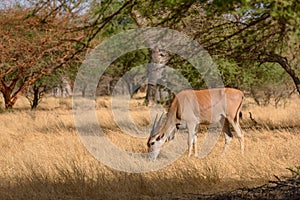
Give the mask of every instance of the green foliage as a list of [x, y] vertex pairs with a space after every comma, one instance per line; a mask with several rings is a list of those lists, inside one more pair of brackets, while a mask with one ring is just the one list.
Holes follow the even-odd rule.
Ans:
[[260, 64], [251, 62], [239, 64], [234, 61], [235, 60], [230, 59], [226, 60], [227, 59], [220, 59], [216, 61], [221, 75], [225, 86], [233, 87], [248, 90], [252, 87], [258, 88], [262, 89], [268, 86], [274, 86], [284, 84], [291, 80], [284, 70], [278, 64], [272, 63], [268, 63]]
[[212, 6], [208, 8], [210, 14], [212, 15], [216, 14], [216, 10], [219, 13], [224, 13], [228, 14], [229, 13], [241, 15], [248, 15], [248, 18], [252, 16], [259, 16], [264, 13], [269, 13], [272, 17], [271, 21], [279, 21], [283, 23], [288, 27], [288, 31], [298, 35], [300, 34], [300, 30], [299, 26], [300, 22], [300, 14], [299, 12], [300, 8], [300, 4], [298, 0], [279, 0], [281, 1], [275, 0], [235, 0], [213, 0], [211, 4]]
[[202, 76], [198, 70], [194, 68], [191, 64], [184, 64], [186, 65], [182, 65], [180, 71], [182, 75], [186, 78], [192, 87], [192, 88], [197, 89], [205, 88], [206, 87], [204, 79], [203, 80]]
[[113, 75], [113, 77], [120, 77], [133, 68], [139, 66], [144, 65], [150, 62], [150, 58], [149, 53], [147, 49], [141, 49], [143, 50], [132, 51], [134, 52], [129, 52], [124, 55], [122, 55], [115, 61], [106, 69], [105, 74]]
[[240, 86], [242, 81], [241, 79], [242, 73], [242, 68], [238, 66], [238, 64], [234, 61], [230, 59], [226, 60], [227, 59], [220, 59], [216, 61], [216, 64], [218, 68], [224, 84], [224, 86], [236, 87], [236, 88]]
[[179, 56], [173, 55], [172, 58], [168, 64], [167, 64], [168, 66], [173, 68], [183, 75], [183, 76], [189, 83], [192, 88], [197, 89], [206, 88], [205, 82], [200, 73], [194, 66]]
[[[218, 69], [223, 82], [224, 86], [238, 88], [243, 89], [249, 91], [251, 87], [260, 88], [262, 89], [268, 86], [274, 86], [287, 83], [287, 82], [291, 81], [289, 75], [278, 65], [280, 64], [268, 63], [260, 64], [251, 62], [237, 63], [234, 59], [230, 59], [220, 58], [214, 57], [215, 63]], [[200, 89], [207, 88], [207, 84], [202, 76], [210, 77], [214, 79], [216, 75], [215, 73], [208, 70], [207, 71], [203, 71], [201, 76], [199, 71], [193, 67], [190, 63], [186, 62], [179, 58], [174, 58], [172, 62], [168, 65], [179, 71], [188, 81], [194, 89]]]
[[125, 1], [116, 1], [104, 0], [106, 1], [101, 1], [101, 3], [94, 6], [93, 11], [95, 15], [99, 15], [106, 16], [108, 21], [110, 17], [111, 16], [115, 15], [114, 18], [110, 19], [109, 23], [107, 24], [105, 28], [101, 30], [101, 34], [100, 35], [105, 38], [116, 34], [129, 29], [132, 28], [136, 27], [135, 23], [134, 22], [130, 16], [126, 11], [116, 14], [121, 7], [127, 2]]
[[44, 76], [33, 83], [36, 87], [43, 87], [47, 90], [48, 90], [56, 86], [60, 83], [61, 79], [61, 75], [57, 73], [53, 73], [55, 72], [52, 73]]

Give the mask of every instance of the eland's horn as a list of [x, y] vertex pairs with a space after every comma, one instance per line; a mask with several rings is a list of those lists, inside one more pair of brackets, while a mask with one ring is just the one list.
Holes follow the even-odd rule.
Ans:
[[158, 113], [156, 116], [153, 124], [152, 129], [150, 133], [150, 136], [153, 136], [157, 130], [162, 124], [162, 119], [164, 114], [163, 112], [158, 120], [157, 121]]
[[162, 122], [162, 118], [164, 114], [165, 113], [162, 113], [157, 123], [158, 126], [160, 126]]
[[157, 114], [154, 121], [151, 132], [150, 133], [150, 137], [154, 135], [156, 123], [157, 121], [158, 114]]

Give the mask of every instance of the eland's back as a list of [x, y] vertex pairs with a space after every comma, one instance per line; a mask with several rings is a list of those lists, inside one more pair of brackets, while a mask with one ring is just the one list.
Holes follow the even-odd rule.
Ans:
[[169, 112], [173, 109], [177, 109], [177, 119], [180, 120], [185, 118], [189, 115], [194, 114], [198, 119], [200, 123], [213, 123], [219, 120], [220, 115], [224, 115], [229, 120], [238, 120], [239, 113], [241, 108], [244, 97], [243, 92], [239, 90], [231, 88], [214, 88], [216, 89], [198, 90], [184, 90], [178, 93], [174, 99], [171, 106]]

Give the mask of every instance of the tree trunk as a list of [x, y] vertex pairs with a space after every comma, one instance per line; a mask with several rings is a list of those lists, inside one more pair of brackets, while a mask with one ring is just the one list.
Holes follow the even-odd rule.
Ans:
[[5, 91], [1, 94], [3, 94], [3, 96], [5, 104], [5, 109], [12, 109], [14, 104], [15, 104], [15, 101], [13, 101], [11, 93], [11, 91]]
[[[42, 73], [35, 77], [32, 77], [27, 81], [20, 84], [20, 79], [22, 79], [19, 76], [12, 80], [10, 84], [11, 85], [7, 85], [3, 79], [1, 80], [0, 87], [0, 92], [2, 93], [5, 103], [5, 108], [8, 109], [12, 109], [14, 105], [23, 91], [25, 91], [29, 85], [33, 84], [37, 79], [41, 78], [43, 74]], [[12, 91], [17, 90], [14, 92]], [[19, 85], [17, 84], [18, 83], [19, 83]], [[16, 86], [17, 85], [17, 88]]]
[[35, 86], [33, 86], [33, 97], [31, 105], [31, 108], [32, 110], [37, 108], [38, 105], [40, 101], [40, 98], [39, 87]]
[[281, 65], [281, 66], [289, 75], [292, 79], [294, 83], [297, 90], [298, 94], [300, 94], [300, 79], [297, 75], [294, 69], [292, 69], [292, 68], [288, 62], [288, 60], [280, 55], [274, 54], [275, 55], [271, 55], [268, 59], [267, 57], [266, 62], [276, 62]]
[[151, 106], [152, 105], [154, 105], [156, 101], [155, 99], [156, 89], [156, 85], [153, 85], [148, 83], [146, 95], [146, 100], [147, 104]]
[[156, 103], [159, 99], [164, 97], [156, 94], [162, 94], [156, 90], [160, 90], [164, 88], [162, 87], [156, 87], [159, 82], [163, 87], [166, 83], [165, 74], [165, 66], [169, 58], [168, 57], [168, 53], [165, 51], [160, 50], [156, 47], [151, 53], [151, 62], [148, 66], [147, 77], [148, 75], [148, 84], [146, 97], [146, 101], [148, 105], [152, 105]]

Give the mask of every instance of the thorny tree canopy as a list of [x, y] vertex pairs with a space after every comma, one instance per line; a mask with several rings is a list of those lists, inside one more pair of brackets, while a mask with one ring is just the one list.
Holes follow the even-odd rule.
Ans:
[[81, 61], [83, 57], [81, 54], [88, 50], [91, 41], [113, 18], [130, 5], [130, 1], [126, 2], [116, 10], [104, 16], [103, 12], [94, 13], [90, 11], [92, 5], [98, 6], [91, 1], [88, 5], [86, 0], [71, 1], [63, 0], [48, 1], [40, 0], [34, 1], [24, 1], [25, 5], [18, 7], [1, 7], [0, 20], [0, 84], [0, 91], [3, 95], [5, 102], [5, 107], [10, 108], [14, 105], [19, 95], [26, 90], [27, 87], [43, 76], [51, 73], [56, 70], [67, 67], [70, 62]]

